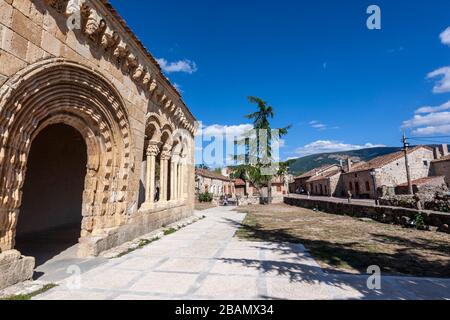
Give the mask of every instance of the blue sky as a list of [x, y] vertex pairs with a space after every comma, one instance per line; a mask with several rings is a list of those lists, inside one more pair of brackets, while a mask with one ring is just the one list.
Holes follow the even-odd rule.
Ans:
[[[450, 135], [450, 103], [445, 105], [450, 99], [450, 69], [443, 68], [450, 65], [450, 33], [443, 33], [450, 24], [450, 2], [445, 0], [413, 1], [400, 0], [390, 1], [281, 0], [275, 1], [232, 0], [224, 1], [175, 1], [171, 0], [133, 1], [111, 0], [113, 4], [134, 31], [156, 58], [160, 59], [169, 79], [179, 87], [186, 103], [197, 118], [206, 126], [234, 126], [237, 130], [247, 123], [244, 116], [255, 109], [245, 98], [251, 95], [262, 97], [275, 107], [276, 115], [274, 126], [293, 125], [281, 151], [282, 158], [294, 157], [321, 151], [331, 151], [375, 145], [399, 146], [403, 125], [408, 134], [430, 136]], [[367, 6], [375, 4], [381, 8], [382, 30], [367, 30]]]

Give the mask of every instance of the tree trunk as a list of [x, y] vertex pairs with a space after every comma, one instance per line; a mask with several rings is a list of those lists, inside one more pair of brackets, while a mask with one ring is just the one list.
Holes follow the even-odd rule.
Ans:
[[268, 204], [272, 204], [272, 180], [270, 179], [268, 183]]

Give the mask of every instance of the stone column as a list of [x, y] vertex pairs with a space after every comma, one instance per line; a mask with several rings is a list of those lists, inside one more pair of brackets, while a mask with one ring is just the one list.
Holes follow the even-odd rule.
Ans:
[[181, 190], [183, 187], [183, 182], [181, 180], [183, 177], [182, 168], [181, 170], [182, 164], [180, 163], [178, 163], [177, 168], [178, 173], [177, 176], [177, 189], [178, 199], [183, 199], [183, 193], [182, 195]]
[[147, 163], [146, 186], [146, 197], [145, 204], [153, 204], [155, 196], [155, 181], [156, 159], [157, 154], [158, 156], [159, 150], [157, 144], [151, 142], [147, 150]]
[[178, 177], [177, 172], [177, 164], [176, 162], [172, 160], [171, 163], [171, 181], [170, 196], [170, 200], [176, 200], [178, 199], [177, 192], [177, 181]]
[[168, 200], [167, 197], [168, 187], [167, 189], [168, 183], [168, 162], [170, 158], [170, 151], [166, 150], [162, 150], [160, 158], [161, 158], [160, 165], [160, 202], [165, 202]]

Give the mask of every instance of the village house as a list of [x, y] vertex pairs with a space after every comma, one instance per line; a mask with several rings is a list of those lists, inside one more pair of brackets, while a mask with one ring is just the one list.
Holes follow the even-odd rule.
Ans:
[[293, 178], [295, 181], [289, 184], [289, 189], [290, 193], [307, 193], [308, 189], [308, 180], [312, 178], [320, 175], [338, 170], [341, 168], [338, 164], [333, 164], [329, 165], [324, 165], [318, 168], [315, 168], [298, 176]]
[[44, 0], [22, 1], [0, 0], [0, 103], [0, 289], [32, 277], [35, 266], [35, 256], [48, 254], [46, 245], [37, 245], [36, 240], [43, 234], [52, 249], [63, 243], [78, 243], [78, 253], [80, 257], [92, 256], [193, 214], [194, 204], [194, 137], [197, 127], [196, 120], [184, 103], [179, 93], [163, 74], [157, 62], [107, 0]]
[[334, 169], [334, 170], [322, 172], [321, 174], [313, 176], [306, 181], [306, 188], [307, 192], [311, 195], [326, 196], [332, 197], [339, 196], [343, 193], [341, 181], [341, 175], [344, 170], [340, 167]]
[[[349, 162], [347, 171], [342, 174], [342, 192], [341, 196], [345, 196], [350, 192], [354, 198], [377, 198], [382, 196], [381, 191], [383, 188], [391, 189], [393, 194], [395, 187], [408, 182], [407, 176], [404, 151], [394, 153], [379, 157], [372, 160], [354, 165]], [[425, 146], [418, 146], [408, 150], [408, 158], [410, 169], [411, 179], [415, 180], [430, 176], [431, 172], [431, 164], [434, 159], [434, 152], [432, 148]]]
[[197, 196], [204, 193], [208, 193], [212, 195], [216, 200], [221, 197], [227, 196], [228, 197], [235, 198], [235, 186], [231, 178], [221, 174], [222, 173], [214, 172], [209, 170], [196, 168], [195, 172], [196, 190]]
[[450, 157], [447, 145], [443, 145], [439, 148], [435, 148], [435, 157], [436, 159], [432, 161], [431, 165], [432, 167], [432, 174], [436, 176], [444, 176], [447, 187], [450, 187]]

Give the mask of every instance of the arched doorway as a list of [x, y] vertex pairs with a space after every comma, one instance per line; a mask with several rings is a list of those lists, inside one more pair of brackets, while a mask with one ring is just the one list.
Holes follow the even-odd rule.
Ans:
[[78, 243], [81, 230], [83, 193], [85, 186], [87, 159], [87, 147], [83, 137], [77, 130], [70, 126], [63, 124], [54, 124], [46, 127], [35, 138], [32, 143], [28, 159], [23, 191], [21, 210], [16, 231], [16, 247], [23, 255], [36, 257], [36, 267]]

